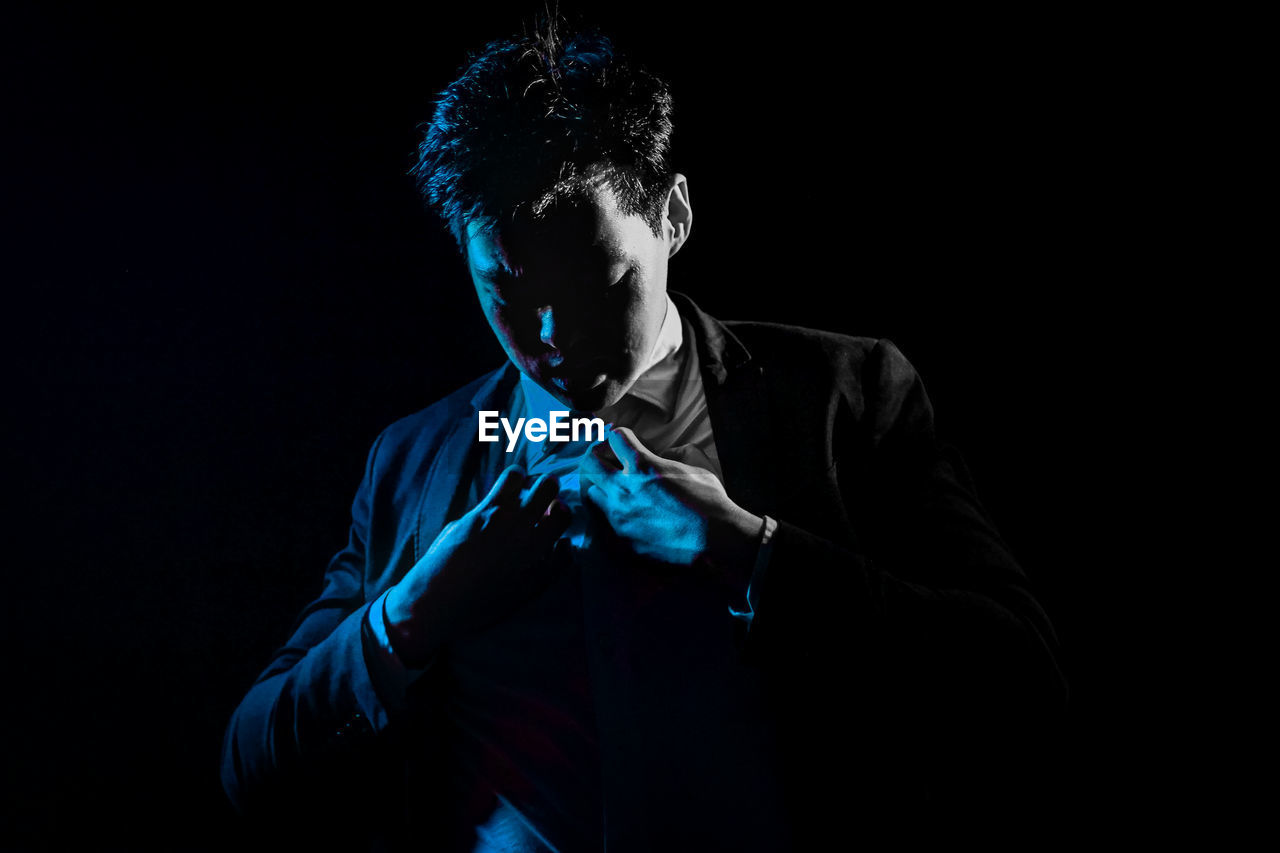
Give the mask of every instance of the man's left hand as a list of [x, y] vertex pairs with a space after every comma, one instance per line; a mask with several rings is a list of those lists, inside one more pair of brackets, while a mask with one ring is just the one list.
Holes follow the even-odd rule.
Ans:
[[595, 445], [579, 464], [579, 474], [589, 499], [600, 508], [614, 530], [637, 554], [669, 564], [689, 566], [703, 560], [735, 577], [750, 571], [763, 519], [738, 506], [728, 496], [718, 478], [710, 471], [653, 453], [641, 443], [631, 430], [621, 427], [608, 431], [606, 442]]

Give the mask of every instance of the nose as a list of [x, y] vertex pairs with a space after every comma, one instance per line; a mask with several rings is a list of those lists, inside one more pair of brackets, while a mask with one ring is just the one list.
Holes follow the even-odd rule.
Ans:
[[558, 310], [550, 306], [545, 306], [538, 311], [540, 327], [539, 337], [543, 344], [552, 349], [565, 350], [571, 341], [565, 327], [562, 310]]

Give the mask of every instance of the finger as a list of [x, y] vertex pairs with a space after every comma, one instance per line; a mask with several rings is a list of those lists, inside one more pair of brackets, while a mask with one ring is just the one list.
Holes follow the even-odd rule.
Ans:
[[631, 471], [650, 460], [651, 453], [639, 440], [631, 430], [625, 427], [619, 427], [607, 433], [607, 441], [617, 459], [623, 463], [625, 470]]
[[538, 552], [549, 548], [555, 541], [561, 537], [568, 528], [572, 519], [572, 513], [564, 502], [556, 498], [547, 507], [545, 511], [538, 519], [532, 538], [532, 547]]
[[591, 485], [587, 490], [586, 494], [589, 500], [602, 510], [606, 509], [608, 505], [608, 496], [604, 489], [597, 485]]
[[617, 456], [607, 441], [603, 441], [592, 445], [588, 454], [593, 456], [607, 468], [613, 470], [622, 471], [624, 467], [623, 463]]
[[560, 487], [559, 478], [552, 474], [544, 474], [539, 477], [521, 505], [521, 513], [533, 521], [545, 513], [549, 505], [558, 495]]
[[561, 538], [572, 520], [572, 513], [562, 501], [557, 499], [552, 501], [546, 512], [539, 520], [529, 544], [532, 553], [538, 557], [527, 568], [516, 581], [525, 591], [525, 597], [535, 596], [550, 585], [571, 562], [567, 560], [556, 559], [552, 553], [553, 547]]
[[698, 468], [709, 471], [713, 470], [713, 464], [710, 456], [694, 443], [670, 448], [657, 458], [676, 462], [686, 466]]
[[493, 507], [506, 507], [515, 505], [518, 500], [526, 479], [524, 472], [520, 466], [513, 465], [504, 470], [489, 493], [481, 504]]
[[584, 484], [602, 484], [608, 481], [611, 476], [620, 472], [620, 468], [608, 465], [593, 454], [585, 454], [579, 463], [578, 470], [579, 476]]

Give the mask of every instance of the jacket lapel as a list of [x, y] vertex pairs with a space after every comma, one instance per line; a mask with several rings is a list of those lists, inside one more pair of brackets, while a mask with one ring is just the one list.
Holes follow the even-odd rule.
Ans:
[[720, 322], [704, 312], [687, 295], [669, 291], [684, 316], [688, 317], [696, 332], [699, 362], [716, 445], [728, 495], [736, 503], [757, 514], [772, 511], [772, 496], [776, 494], [777, 474], [773, 467], [774, 454], [761, 452], [769, 447], [772, 417], [765, 392], [765, 371], [736, 336]]

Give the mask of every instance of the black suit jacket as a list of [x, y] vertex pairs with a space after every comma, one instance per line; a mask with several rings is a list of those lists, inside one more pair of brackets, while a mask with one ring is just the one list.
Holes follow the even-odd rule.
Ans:
[[[977, 500], [959, 459], [935, 438], [931, 406], [915, 370], [891, 343], [766, 323], [716, 321], [681, 294], [671, 294], [692, 324], [726, 489], [735, 503], [779, 520], [750, 628], [728, 615], [721, 589], [684, 576], [618, 569], [616, 552], [583, 571], [583, 625], [597, 710], [609, 850], [810, 849], [839, 833], [857, 838], [964, 825], [997, 830], [1033, 800], [1039, 738], [1065, 697], [1051, 625]], [[308, 824], [326, 841], [367, 834], [415, 845], [446, 831], [449, 807], [439, 782], [448, 771], [441, 698], [448, 690], [447, 673], [421, 679], [407, 713], [393, 714], [375, 689], [365, 662], [367, 605], [415, 565], [445, 523], [468, 509], [462, 502], [480, 459], [476, 410], [502, 409], [519, 374], [508, 364], [388, 429], [375, 442], [355, 501], [349, 543], [329, 564], [322, 595], [304, 610], [291, 637], [249, 691], [228, 726], [224, 744], [223, 783], [235, 804], [293, 832]]]

